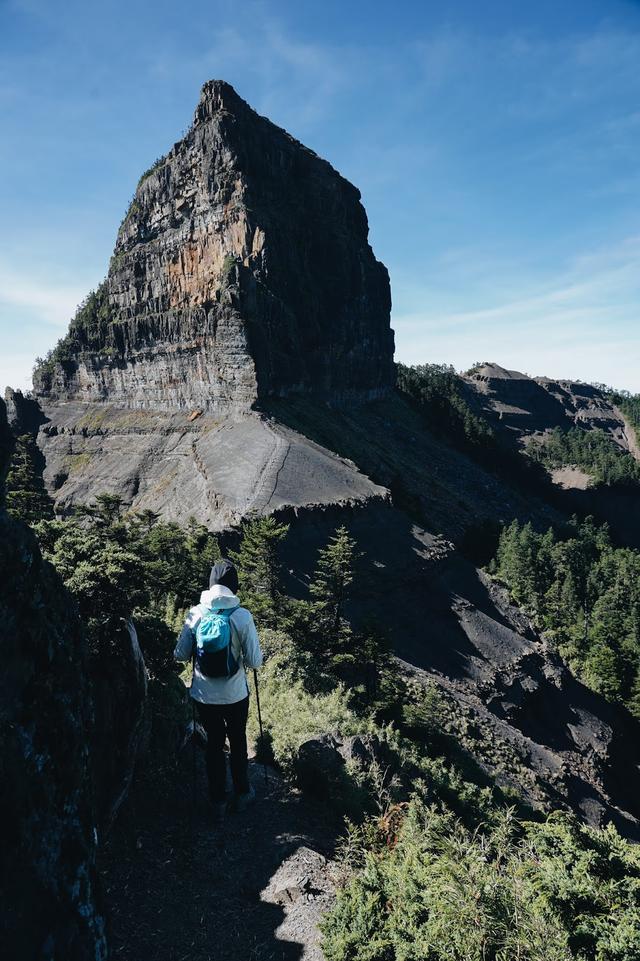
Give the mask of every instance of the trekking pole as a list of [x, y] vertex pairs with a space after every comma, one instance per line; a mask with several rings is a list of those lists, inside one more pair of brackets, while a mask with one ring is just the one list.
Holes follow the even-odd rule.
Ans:
[[196, 739], [197, 735], [196, 730], [196, 709], [195, 700], [192, 696], [192, 733], [193, 753], [192, 762], [193, 766], [192, 775], [192, 810], [195, 811], [197, 792], [197, 750]]
[[[254, 668], [254, 675], [256, 698], [259, 726], [261, 747], [263, 751], [265, 750], [263, 729], [260, 704], [258, 678], [257, 670]], [[266, 762], [263, 754], [263, 765], [265, 781], [266, 786], [268, 783], [268, 778]]]
[[[195, 699], [191, 696], [192, 712], [192, 794], [191, 817], [192, 835], [195, 839], [195, 810], [197, 794], [197, 748], [196, 739], [197, 735], [196, 728], [196, 706]], [[192, 661], [192, 672], [190, 690], [191, 695], [195, 677], [195, 667], [196, 659], [194, 646]]]

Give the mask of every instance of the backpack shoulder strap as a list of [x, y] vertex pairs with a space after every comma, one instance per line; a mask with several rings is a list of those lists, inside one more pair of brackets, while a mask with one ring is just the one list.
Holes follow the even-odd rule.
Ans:
[[239, 604], [232, 608], [222, 607], [224, 608], [215, 608], [213, 609], [216, 614], [221, 614], [228, 617], [230, 621], [233, 614], [241, 608]]
[[231, 609], [227, 609], [229, 612], [228, 620], [231, 632], [231, 638], [232, 652], [237, 662], [240, 664], [242, 657], [242, 645], [237, 626], [233, 623], [233, 615], [240, 609], [240, 605], [238, 605]]
[[188, 623], [191, 631], [192, 641], [192, 648], [191, 659], [192, 665], [195, 665], [197, 642], [197, 632], [203, 616], [203, 609], [201, 603], [192, 608], [189, 612], [187, 623]]

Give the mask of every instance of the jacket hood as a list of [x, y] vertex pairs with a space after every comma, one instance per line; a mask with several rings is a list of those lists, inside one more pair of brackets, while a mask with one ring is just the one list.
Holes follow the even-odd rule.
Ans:
[[239, 598], [227, 587], [220, 584], [216, 584], [201, 593], [200, 603], [209, 608], [231, 608], [240, 605]]

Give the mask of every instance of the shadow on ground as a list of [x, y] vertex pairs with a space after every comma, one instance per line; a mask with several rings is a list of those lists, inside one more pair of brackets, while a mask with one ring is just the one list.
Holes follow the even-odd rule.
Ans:
[[289, 788], [271, 769], [266, 786], [262, 767], [250, 762], [250, 775], [258, 800], [248, 812], [228, 816], [222, 839], [212, 831], [206, 800], [204, 762], [199, 750], [197, 761], [197, 802], [192, 804], [192, 750], [188, 746], [173, 773], [162, 777], [151, 769], [143, 773], [102, 852], [101, 869], [105, 895], [110, 955], [122, 961], [197, 961], [292, 961], [321, 959], [315, 924], [321, 905], [311, 905], [307, 921], [296, 921], [294, 941], [290, 924], [284, 934], [278, 930], [285, 919], [285, 908], [259, 898], [282, 863], [302, 847], [330, 857], [340, 824], [327, 827], [327, 814]]

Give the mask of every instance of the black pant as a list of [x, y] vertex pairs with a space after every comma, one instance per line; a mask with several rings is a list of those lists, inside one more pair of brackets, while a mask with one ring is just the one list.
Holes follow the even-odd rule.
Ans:
[[246, 728], [249, 703], [249, 695], [244, 700], [231, 704], [205, 704], [198, 702], [199, 717], [207, 734], [206, 763], [210, 797], [213, 803], [224, 801], [226, 790], [226, 766], [224, 748], [227, 736], [230, 744], [230, 763], [233, 785], [236, 794], [243, 794], [249, 791]]

